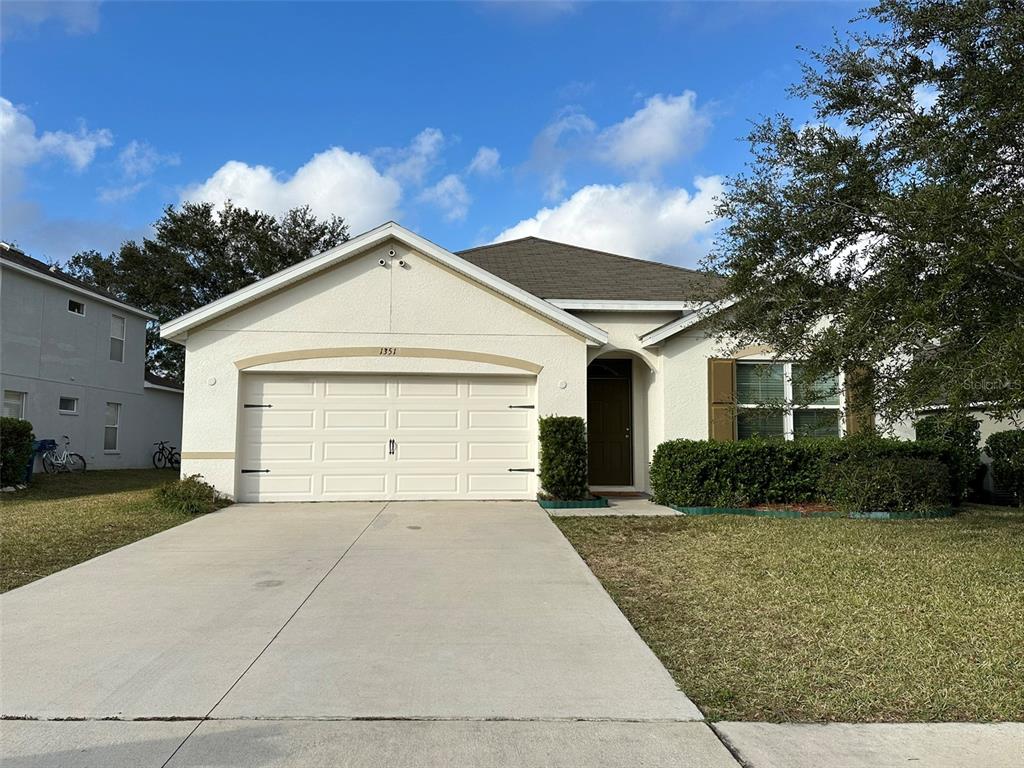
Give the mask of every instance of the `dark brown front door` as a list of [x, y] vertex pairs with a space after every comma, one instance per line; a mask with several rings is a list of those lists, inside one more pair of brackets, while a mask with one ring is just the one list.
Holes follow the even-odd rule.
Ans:
[[596, 360], [588, 366], [587, 411], [589, 467], [589, 481], [592, 486], [632, 485], [631, 389], [632, 363], [630, 359]]

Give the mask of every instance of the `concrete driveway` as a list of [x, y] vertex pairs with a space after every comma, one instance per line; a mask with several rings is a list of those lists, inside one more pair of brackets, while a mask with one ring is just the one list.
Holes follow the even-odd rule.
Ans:
[[682, 693], [545, 514], [533, 503], [389, 503], [236, 505], [0, 596], [0, 739], [3, 766], [112, 766], [559, 765], [634, 765], [735, 766], [735, 762]]

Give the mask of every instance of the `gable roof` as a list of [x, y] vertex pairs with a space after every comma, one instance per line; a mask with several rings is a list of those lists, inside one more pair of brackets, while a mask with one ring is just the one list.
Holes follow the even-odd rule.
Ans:
[[710, 273], [610, 253], [535, 237], [525, 238], [458, 251], [460, 257], [539, 297], [550, 300], [695, 301], [706, 299], [722, 286], [722, 279]]
[[329, 250], [305, 260], [164, 324], [161, 329], [161, 337], [180, 342], [187, 336], [188, 330], [314, 274], [355, 257], [389, 240], [394, 239], [480, 284], [580, 335], [595, 344], [605, 344], [609, 338], [605, 331], [545, 301], [537, 296], [446, 250], [394, 222], [388, 223], [353, 238]]
[[76, 278], [64, 272], [56, 266], [52, 266], [30, 256], [11, 244], [0, 241], [0, 259], [8, 266], [20, 272], [32, 275], [47, 281], [61, 283], [78, 293], [91, 295], [125, 310], [149, 319], [155, 320], [156, 316], [124, 302], [114, 295], [98, 287]]

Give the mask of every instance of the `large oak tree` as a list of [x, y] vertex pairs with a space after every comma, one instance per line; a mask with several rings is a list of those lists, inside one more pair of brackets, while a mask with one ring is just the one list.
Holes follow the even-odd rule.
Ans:
[[863, 366], [874, 373], [852, 381], [883, 416], [897, 418], [930, 403], [944, 402], [956, 409], [984, 401], [989, 412], [1001, 416], [1024, 410], [1024, 4], [1019, 0], [883, 0], [865, 12], [825, 50], [810, 54], [792, 95], [811, 104], [815, 118], [801, 123], [782, 114], [761, 120], [749, 135], [753, 158], [746, 171], [729, 182], [716, 212], [726, 221], [708, 265], [727, 277], [727, 292], [739, 300], [732, 312], [723, 314], [717, 330], [742, 345], [769, 344], [781, 358], [806, 358], [817, 373]]
[[[79, 252], [69, 261], [68, 271], [165, 320], [173, 319], [348, 239], [348, 226], [337, 215], [321, 221], [306, 207], [296, 208], [279, 217], [229, 204], [219, 208], [209, 203], [184, 203], [179, 209], [169, 205], [154, 226], [153, 237], [123, 243], [119, 250], [105, 256], [96, 251]], [[147, 355], [150, 368], [180, 381], [184, 372], [184, 351], [180, 346], [161, 340], [157, 324], [151, 324], [147, 332]]]

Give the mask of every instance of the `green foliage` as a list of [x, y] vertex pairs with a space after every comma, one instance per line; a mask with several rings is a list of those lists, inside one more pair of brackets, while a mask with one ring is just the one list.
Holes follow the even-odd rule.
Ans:
[[822, 495], [842, 512], [868, 512], [919, 513], [939, 509], [948, 505], [950, 498], [950, 473], [946, 466], [936, 459], [920, 458], [904, 455], [878, 459], [853, 459], [837, 463], [831, 467], [828, 475], [822, 477]]
[[205, 482], [200, 474], [193, 474], [165, 484], [156, 489], [155, 496], [158, 503], [165, 511], [195, 515], [208, 513], [226, 505], [227, 501], [223, 499], [213, 486]]
[[662, 443], [655, 451], [651, 467], [651, 483], [655, 502], [672, 505], [733, 507], [759, 503], [798, 502], [811, 501], [816, 497], [821, 470], [820, 465], [832, 440], [808, 440], [788, 441], [755, 438], [736, 442], [677, 440]]
[[34, 437], [31, 423], [25, 420], [8, 417], [0, 417], [0, 485], [7, 486], [23, 483], [25, 479], [26, 469], [33, 454], [33, 443]]
[[729, 180], [716, 212], [726, 222], [707, 265], [726, 279], [722, 293], [740, 301], [716, 321], [717, 331], [733, 345], [766, 344], [782, 358], [806, 360], [810, 376], [864, 364], [873, 376], [854, 387], [857, 401], [870, 402], [886, 420], [940, 401], [957, 409], [984, 400], [996, 418], [1024, 409], [1024, 303], [1020, 299], [1024, 270], [1019, 248], [1024, 236], [1024, 54], [1024, 14], [1018, 1], [881, 0], [829, 48], [812, 55], [792, 92], [813, 110], [813, 117], [772, 116], [757, 124], [749, 136], [752, 158], [747, 171]]
[[915, 423], [917, 440], [941, 442], [948, 447], [951, 461], [950, 470], [951, 493], [955, 502], [961, 503], [975, 484], [980, 458], [980, 432], [978, 420], [967, 414], [947, 413], [928, 415]]
[[582, 500], [589, 497], [588, 478], [588, 451], [585, 422], [581, 417], [549, 416], [539, 418], [540, 469], [539, 476], [542, 489], [555, 500]]
[[1024, 509], [1024, 430], [1009, 430], [991, 434], [986, 441], [985, 453], [992, 459], [993, 476], [997, 486], [1011, 490], [1015, 493], [1020, 506]]
[[[802, 503], [831, 497], [830, 483], [838, 475], [838, 468], [850, 465], [882, 465], [909, 459], [945, 464], [951, 460], [948, 446], [935, 442], [906, 442], [865, 434], [842, 438], [811, 438], [793, 441], [752, 439], [734, 442], [675, 440], [660, 444], [655, 452], [651, 468], [651, 482], [654, 500], [662, 505], [732, 507], [771, 503]], [[944, 507], [950, 503], [947, 477], [947, 496], [938, 507]]]
[[[79, 252], [68, 261], [68, 272], [166, 320], [174, 318], [347, 240], [349, 227], [337, 215], [320, 222], [307, 207], [293, 209], [280, 218], [228, 204], [218, 211], [211, 203], [184, 203], [179, 209], [169, 205], [154, 226], [154, 237], [123, 243], [118, 251], [105, 256], [96, 251]], [[156, 323], [147, 329], [147, 346], [150, 368], [181, 381], [184, 368], [184, 348], [160, 339]]]

